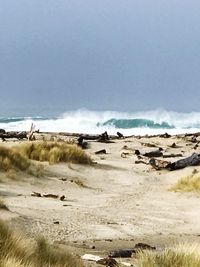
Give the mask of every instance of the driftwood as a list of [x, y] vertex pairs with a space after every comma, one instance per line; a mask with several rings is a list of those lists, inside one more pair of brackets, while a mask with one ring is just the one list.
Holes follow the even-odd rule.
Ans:
[[141, 154], [139, 150], [135, 150], [135, 155], [139, 156], [139, 155], [150, 158], [155, 157], [162, 157], [163, 155], [163, 153], [161, 151], [164, 149], [160, 148], [159, 149], [152, 151], [142, 154]]
[[120, 138], [124, 138], [124, 135], [122, 133], [118, 132], [117, 131], [117, 136]]
[[32, 194], [31, 192], [31, 196], [38, 197], [42, 197], [42, 195], [41, 194], [37, 192], [33, 192]]
[[104, 149], [98, 151], [96, 151], [95, 154], [106, 154], [106, 150]]
[[[166, 169], [171, 171], [175, 170], [182, 169], [189, 166], [196, 166], [200, 165], [200, 154], [194, 153], [189, 157], [182, 159], [179, 160], [172, 163], [168, 161], [161, 160], [154, 158], [152, 158], [148, 161], [146, 157], [138, 156], [138, 160], [134, 163], [137, 164], [142, 163], [148, 165], [148, 164], [152, 166], [154, 169], [159, 170]], [[169, 155], [165, 155], [164, 158], [170, 157], [183, 156], [180, 154], [173, 154]]]
[[78, 147], [79, 146], [83, 149], [87, 149], [88, 147], [88, 142], [84, 141], [84, 137], [82, 136], [81, 136], [77, 139], [78, 143]]
[[132, 249], [125, 249], [115, 250], [109, 253], [109, 257], [114, 258], [128, 258], [132, 257], [132, 254], [135, 253], [135, 249], [134, 248]]
[[162, 156], [164, 157], [162, 158], [168, 158], [181, 157], [184, 155], [180, 154], [166, 154]]
[[32, 122], [31, 127], [29, 133], [27, 134], [29, 142], [30, 141], [34, 140], [33, 139], [33, 135], [35, 130], [35, 127]]
[[0, 137], [4, 142], [6, 138], [7, 139], [13, 139], [15, 138], [19, 140], [23, 139], [27, 139], [27, 133], [25, 132], [7, 132], [5, 133], [0, 133]]
[[66, 200], [65, 199], [65, 196], [63, 195], [59, 197], [59, 195], [51, 194], [43, 194], [42, 196], [42, 194], [38, 192], [35, 192], [31, 193], [31, 196], [38, 197], [42, 197], [49, 198], [58, 199], [58, 198], [62, 201]]
[[43, 194], [43, 197], [49, 198], [53, 198], [56, 199], [60, 196], [53, 194]]
[[160, 148], [157, 150], [151, 151], [143, 154], [143, 156], [151, 158], [154, 157], [162, 157], [163, 155], [163, 153], [161, 151], [164, 149]]
[[98, 142], [102, 142], [107, 143], [109, 141], [109, 137], [107, 131], [106, 131], [100, 135], [98, 139]]
[[152, 157], [149, 161], [149, 163], [154, 169], [159, 170], [166, 169], [169, 164], [171, 164], [171, 162], [160, 160], [153, 158]]
[[183, 169], [184, 168], [190, 166], [196, 166], [200, 165], [200, 154], [195, 153], [193, 154], [189, 157], [182, 159], [172, 163], [170, 163], [165, 167], [168, 169], [172, 171], [173, 170]]
[[132, 255], [137, 253], [138, 252], [142, 250], [156, 250], [156, 247], [151, 246], [145, 243], [137, 243], [133, 249], [123, 249], [115, 250], [109, 253], [109, 257], [114, 258], [128, 258], [132, 257]]

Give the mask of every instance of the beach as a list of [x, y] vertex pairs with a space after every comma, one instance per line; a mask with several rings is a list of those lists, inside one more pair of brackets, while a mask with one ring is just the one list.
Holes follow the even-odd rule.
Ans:
[[[166, 138], [158, 136], [152, 137], [134, 137], [115, 139], [108, 143], [104, 143], [94, 140], [88, 141], [88, 147], [85, 151], [91, 158], [93, 163], [89, 165], [67, 163], [51, 164], [43, 162], [45, 173], [43, 177], [34, 177], [24, 173], [20, 179], [12, 178], [5, 178], [1, 172], [0, 196], [5, 202], [10, 211], [1, 210], [0, 218], [8, 222], [19, 231], [31, 238], [43, 235], [48, 239], [50, 243], [66, 247], [81, 256], [85, 253], [106, 256], [111, 250], [118, 249], [130, 248], [140, 241], [159, 248], [163, 248], [178, 242], [190, 242], [199, 241], [200, 228], [199, 209], [200, 199], [198, 193], [192, 192], [175, 192], [169, 189], [181, 178], [189, 175], [200, 170], [200, 166], [192, 166], [179, 170], [171, 171], [164, 169], [157, 170], [148, 164], [140, 163], [136, 164], [138, 157], [134, 151], [139, 150], [141, 154], [161, 148], [163, 155], [172, 155], [183, 154], [176, 157], [168, 158], [164, 160], [172, 162], [189, 156], [194, 153], [198, 153], [198, 146], [194, 148], [200, 138], [196, 138], [194, 144], [191, 136], [179, 135]], [[77, 138], [56, 134], [37, 133], [35, 136], [36, 140], [68, 140]], [[21, 141], [11, 140], [1, 143], [2, 146], [8, 147], [28, 141]], [[33, 196], [33, 191], [42, 195], [51, 194], [50, 198]], [[106, 149], [106, 154], [96, 154], [95, 152]], [[64, 201], [59, 200], [60, 196], [65, 196]], [[56, 198], [52, 195], [59, 196]]]

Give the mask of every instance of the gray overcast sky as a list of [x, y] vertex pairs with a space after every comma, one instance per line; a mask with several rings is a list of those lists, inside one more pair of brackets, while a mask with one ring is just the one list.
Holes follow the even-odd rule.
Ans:
[[5, 109], [34, 108], [46, 110], [50, 107], [56, 110], [63, 110], [82, 108], [105, 110], [147, 110], [161, 107], [167, 109], [181, 111], [200, 111], [200, 1], [176, 0], [60, 0], [0, 0], [0, 112]]

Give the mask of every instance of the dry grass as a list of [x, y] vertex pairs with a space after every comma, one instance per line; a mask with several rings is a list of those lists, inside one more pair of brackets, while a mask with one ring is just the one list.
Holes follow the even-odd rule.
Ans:
[[200, 192], [200, 174], [198, 172], [194, 171], [193, 171], [191, 175], [184, 177], [179, 180], [178, 180], [176, 184], [170, 188], [171, 191], [180, 192], [178, 191], [187, 192], [194, 192], [199, 194]]
[[172, 267], [200, 267], [200, 246], [196, 245], [182, 244], [170, 249], [165, 249], [164, 251], [160, 252], [156, 252], [148, 251], [140, 252], [138, 256], [134, 266], [141, 267]]
[[22, 155], [16, 150], [2, 146], [0, 146], [0, 171], [7, 172], [12, 169], [24, 171], [28, 169], [30, 166], [30, 162], [27, 158]]
[[19, 179], [19, 172], [26, 172], [31, 175], [38, 177], [41, 177], [44, 173], [44, 165], [33, 162], [30, 160], [41, 161], [47, 161], [51, 164], [62, 162], [68, 162], [68, 164], [72, 163], [89, 164], [92, 162], [90, 157], [80, 148], [77, 145], [69, 144], [62, 142], [30, 142], [24, 143], [11, 147], [0, 146], [0, 171], [5, 173], [6, 177], [12, 179]]
[[44, 171], [44, 166], [40, 164], [36, 164], [31, 162], [32, 161], [20, 153], [19, 149], [15, 147], [10, 147], [0, 146], [0, 171], [4, 173], [5, 173], [6, 178], [15, 179], [19, 179], [20, 175], [19, 176], [20, 172], [26, 172], [31, 175], [38, 177], [42, 176]]
[[7, 210], [8, 211], [9, 210], [5, 203], [1, 198], [0, 201], [0, 210], [3, 209], [3, 210]]
[[61, 162], [67, 162], [85, 164], [90, 164], [91, 160], [89, 156], [80, 148], [76, 145], [69, 144], [62, 142], [48, 142], [42, 141], [44, 142], [29, 142], [22, 144], [19, 145], [12, 149], [16, 149], [19, 152], [21, 156], [32, 160], [41, 161], [47, 161], [51, 164], [53, 164]]
[[12, 231], [8, 225], [4, 222], [0, 220], [0, 267], [61, 267], [83, 267], [82, 262], [78, 259], [74, 257], [66, 251], [62, 250], [50, 245], [42, 238], [34, 242], [32, 242], [25, 240], [18, 234]]

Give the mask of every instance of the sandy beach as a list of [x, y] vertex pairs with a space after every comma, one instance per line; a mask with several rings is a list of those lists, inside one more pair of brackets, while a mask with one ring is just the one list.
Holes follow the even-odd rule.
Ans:
[[[0, 210], [0, 219], [9, 221], [13, 227], [32, 238], [43, 234], [51, 243], [67, 246], [69, 250], [81, 255], [88, 253], [99, 255], [106, 255], [110, 251], [117, 248], [131, 248], [138, 242], [144, 242], [157, 247], [162, 247], [183, 241], [199, 241], [200, 231], [200, 199], [197, 193], [189, 193], [173, 192], [169, 190], [180, 178], [191, 174], [195, 168], [198, 172], [200, 167], [188, 167], [181, 170], [172, 171], [164, 170], [156, 170], [149, 165], [141, 163], [136, 165], [138, 158], [135, 154], [135, 150], [139, 150], [143, 154], [162, 146], [163, 154], [176, 154], [181, 153], [182, 157], [164, 159], [172, 162], [198, 152], [198, 148], [194, 150], [195, 144], [191, 142], [191, 138], [183, 135], [168, 138], [156, 137], [145, 137], [141, 138], [133, 137], [115, 140], [111, 143], [102, 143], [95, 141], [88, 141], [90, 147], [84, 151], [90, 155], [94, 163], [90, 165], [70, 164], [63, 163], [52, 165], [45, 163], [45, 176], [38, 178], [25, 175], [19, 179], [5, 179], [1, 173], [0, 195], [8, 207], [9, 211]], [[65, 197], [64, 201], [50, 197], [35, 197], [30, 195], [34, 192], [42, 194], [52, 194]], [[7, 141], [0, 144], [4, 146], [10, 147], [21, 141]], [[101, 149], [106, 149], [106, 154], [94, 154]], [[43, 138], [50, 138], [49, 134], [43, 134]], [[41, 134], [37, 134], [35, 139], [41, 139]], [[174, 142], [176, 147], [171, 147]]]

